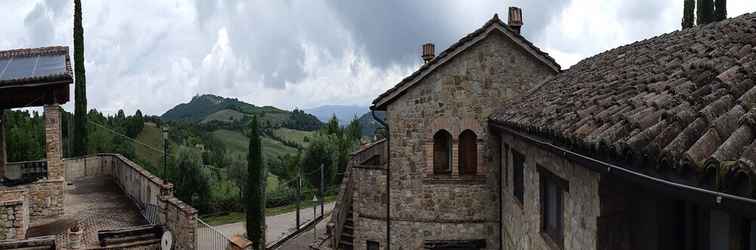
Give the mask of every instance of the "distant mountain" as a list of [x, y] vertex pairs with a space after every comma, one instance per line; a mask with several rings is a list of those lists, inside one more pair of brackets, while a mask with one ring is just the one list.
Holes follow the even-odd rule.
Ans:
[[[375, 120], [372, 116], [371, 112], [368, 112], [359, 117], [358, 121], [361, 126], [362, 130], [362, 135], [365, 136], [371, 137], [375, 134], [375, 130], [380, 127], [382, 127], [381, 124], [376, 121]], [[382, 120], [385, 119], [385, 114], [383, 111], [379, 111], [375, 113], [377, 117]]]
[[314, 116], [301, 111], [302, 110], [288, 111], [269, 106], [257, 106], [243, 102], [234, 98], [228, 98], [207, 94], [193, 97], [190, 102], [177, 105], [160, 116], [161, 120], [172, 121], [179, 121], [191, 123], [206, 124], [210, 123], [233, 124], [246, 124], [252, 115], [256, 115], [263, 125], [281, 126], [293, 129], [310, 131], [318, 129], [322, 123]]
[[305, 109], [304, 111], [311, 114], [315, 115], [321, 122], [327, 122], [334, 114], [339, 121], [341, 125], [346, 125], [353, 119], [360, 116], [365, 113], [369, 110], [367, 106], [347, 105], [327, 105], [309, 109]]

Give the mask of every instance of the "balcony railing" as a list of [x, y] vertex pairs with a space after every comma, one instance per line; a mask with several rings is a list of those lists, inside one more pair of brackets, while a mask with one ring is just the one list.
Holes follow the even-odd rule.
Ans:
[[5, 169], [3, 184], [7, 186], [20, 185], [18, 184], [30, 183], [43, 178], [47, 177], [48, 172], [47, 159], [43, 159], [41, 160], [32, 161], [14, 162], [10, 162], [6, 164]]

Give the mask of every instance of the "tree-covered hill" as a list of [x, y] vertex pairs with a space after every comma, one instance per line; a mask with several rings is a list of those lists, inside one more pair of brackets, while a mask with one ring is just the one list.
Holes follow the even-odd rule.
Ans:
[[256, 115], [263, 127], [284, 127], [298, 130], [313, 131], [319, 129], [322, 124], [316, 117], [300, 110], [289, 111], [270, 106], [257, 106], [243, 102], [234, 98], [226, 98], [214, 95], [206, 95], [194, 96], [190, 102], [180, 104], [169, 110], [161, 116], [161, 120], [166, 121], [176, 121], [201, 124], [209, 126], [218, 126], [226, 128], [245, 127], [252, 115]]

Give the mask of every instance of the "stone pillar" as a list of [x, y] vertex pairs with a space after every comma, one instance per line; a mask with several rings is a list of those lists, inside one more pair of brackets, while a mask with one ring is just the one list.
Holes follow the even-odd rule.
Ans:
[[48, 180], [55, 180], [64, 179], [64, 165], [62, 157], [62, 144], [61, 140], [62, 136], [61, 125], [61, 109], [59, 105], [46, 105], [44, 108], [46, 155], [48, 171]]
[[5, 134], [6, 120], [7, 117], [5, 113], [5, 110], [1, 109], [0, 110], [0, 177], [5, 177], [5, 166], [7, 162], [6, 145], [6, 141], [5, 143], [6, 138]]

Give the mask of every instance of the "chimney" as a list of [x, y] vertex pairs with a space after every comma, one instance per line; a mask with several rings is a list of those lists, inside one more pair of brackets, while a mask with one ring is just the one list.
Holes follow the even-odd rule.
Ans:
[[523, 25], [522, 12], [521, 8], [515, 7], [509, 7], [509, 10], [508, 25], [511, 30], [518, 34], [520, 34], [521, 29]]
[[432, 60], [435, 56], [435, 48], [433, 43], [427, 43], [422, 45], [422, 50], [421, 57], [424, 61], [426, 63]]

